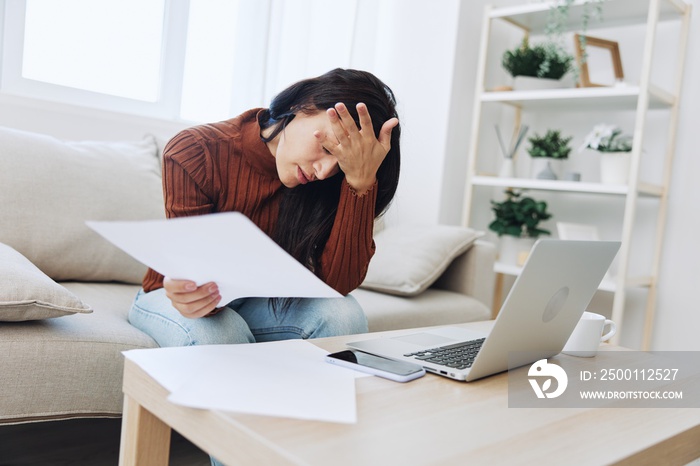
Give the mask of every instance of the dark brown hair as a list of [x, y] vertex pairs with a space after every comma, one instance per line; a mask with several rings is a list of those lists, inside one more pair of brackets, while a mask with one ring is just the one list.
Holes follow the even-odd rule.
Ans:
[[[390, 88], [369, 72], [347, 69], [335, 69], [318, 77], [303, 80], [292, 85], [280, 93], [273, 99], [269, 108], [261, 114], [261, 129], [274, 128], [265, 141], [273, 140], [299, 112], [311, 114], [328, 109], [341, 101], [348, 108], [355, 122], [360, 125], [355, 105], [361, 102], [368, 107], [376, 138], [383, 124], [392, 117], [397, 117], [395, 97]], [[277, 224], [273, 239], [288, 252], [317, 275], [321, 274], [320, 257], [330, 234], [338, 206], [341, 184], [344, 176], [342, 172], [330, 178], [287, 189], [283, 192]], [[375, 208], [375, 218], [385, 212], [394, 196], [398, 185], [400, 164], [400, 124], [392, 129], [390, 150], [377, 172], [378, 190]]]

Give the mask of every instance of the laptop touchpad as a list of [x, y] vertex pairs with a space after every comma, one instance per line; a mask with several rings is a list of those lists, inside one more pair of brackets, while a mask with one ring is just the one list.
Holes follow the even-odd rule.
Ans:
[[407, 343], [423, 346], [435, 346], [449, 343], [455, 341], [455, 340], [437, 335], [433, 334], [425, 333], [418, 333], [397, 337], [394, 338], [395, 340]]

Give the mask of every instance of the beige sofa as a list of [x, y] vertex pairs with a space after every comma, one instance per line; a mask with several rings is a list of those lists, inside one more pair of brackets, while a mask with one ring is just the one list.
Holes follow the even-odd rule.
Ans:
[[[84, 417], [119, 416], [122, 408], [121, 382], [124, 350], [157, 346], [150, 337], [128, 324], [127, 315], [145, 267], [122, 253], [86, 227], [84, 220], [134, 220], [163, 217], [158, 148], [152, 136], [136, 142], [65, 142], [46, 136], [0, 127], [0, 351], [0, 424]], [[372, 331], [489, 319], [494, 282], [493, 265], [495, 250], [489, 243], [479, 241], [475, 232], [463, 228], [443, 226], [393, 226], [376, 232], [377, 251], [363, 286], [352, 293], [364, 308]]]

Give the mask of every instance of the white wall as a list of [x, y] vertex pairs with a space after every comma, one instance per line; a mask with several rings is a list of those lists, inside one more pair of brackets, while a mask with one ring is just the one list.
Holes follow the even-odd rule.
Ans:
[[692, 4], [694, 9], [691, 22], [682, 100], [680, 111], [680, 123], [677, 136], [677, 149], [669, 195], [669, 212], [667, 222], [667, 230], [659, 279], [658, 311], [655, 321], [655, 332], [653, 336], [653, 348], [667, 350], [700, 350], [698, 334], [700, 327], [700, 301], [697, 294], [700, 289], [700, 244], [697, 239], [700, 228], [700, 191], [697, 186], [700, 173], [700, 160], [697, 128], [700, 117], [700, 93], [697, 84], [700, 80], [700, 14], [698, 2], [693, 0]]
[[4, 94], [0, 92], [0, 125], [28, 131], [44, 133], [64, 140], [78, 140], [85, 139], [100, 140], [139, 139], [146, 134], [153, 134], [163, 142], [188, 125], [183, 122], [177, 122], [117, 113], [62, 104], [35, 99]]
[[450, 126], [449, 117], [454, 61], [456, 51], [460, 2], [456, 0], [385, 0], [379, 3], [378, 27], [381, 33], [377, 35], [374, 72], [392, 88], [397, 98], [402, 128], [401, 150], [402, 154], [401, 177], [396, 199], [387, 216], [387, 223], [435, 224], [439, 222], [439, 217], [447, 135]]

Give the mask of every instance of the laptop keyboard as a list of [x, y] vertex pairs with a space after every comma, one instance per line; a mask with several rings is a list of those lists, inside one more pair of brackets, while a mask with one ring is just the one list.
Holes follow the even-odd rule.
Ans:
[[460, 370], [470, 368], [483, 343], [485, 338], [480, 339], [429, 349], [411, 353], [404, 354], [405, 357], [412, 357], [417, 360], [430, 362], [436, 364]]

